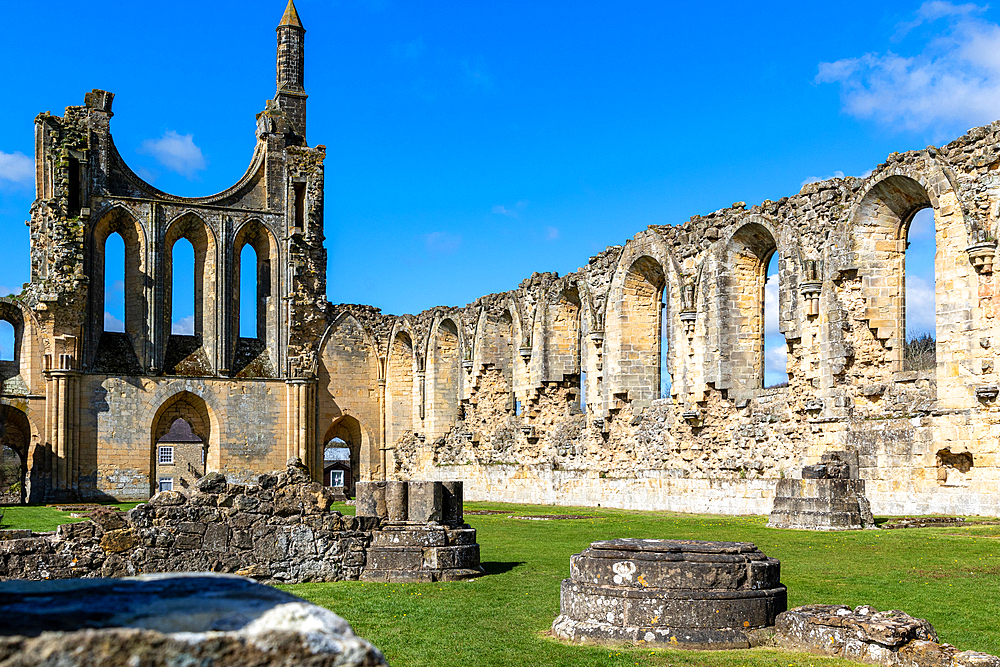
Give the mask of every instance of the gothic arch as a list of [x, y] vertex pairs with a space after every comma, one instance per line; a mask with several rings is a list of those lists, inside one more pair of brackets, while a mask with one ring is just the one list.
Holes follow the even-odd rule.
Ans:
[[[275, 235], [265, 223], [255, 218], [243, 223], [235, 234], [230, 255], [231, 274], [229, 295], [231, 339], [228, 354], [232, 355], [230, 369], [235, 377], [274, 377], [277, 360], [274, 356], [280, 339], [280, 299], [276, 298], [280, 292], [280, 249]], [[254, 249], [256, 261], [256, 337], [245, 339], [240, 337], [242, 249], [248, 244]]]
[[425, 378], [426, 426], [428, 437], [436, 439], [445, 435], [459, 417], [460, 408], [459, 399], [461, 387], [460, 365], [462, 350], [460, 329], [453, 317], [441, 317], [436, 320], [428, 340], [426, 374]]
[[664, 289], [669, 289], [667, 268], [670, 264], [670, 255], [660, 236], [653, 232], [643, 232], [627, 243], [620, 257], [610, 288], [606, 306], [603, 352], [605, 378], [603, 392], [605, 407], [613, 408], [625, 399], [643, 408], [659, 397], [662, 313], [661, 302]]
[[[158, 476], [164, 470], [163, 465], [158, 462], [158, 443], [170, 430], [176, 420], [182, 419], [191, 427], [191, 431], [201, 440], [206, 453], [204, 472], [222, 470], [222, 464], [219, 444], [221, 440], [216, 420], [206, 400], [200, 396], [183, 389], [163, 400], [153, 415], [150, 425], [151, 438], [149, 462], [150, 495], [157, 493]], [[196, 478], [198, 474], [184, 470], [183, 474], [190, 474]]]
[[[741, 220], [743, 224], [735, 226], [721, 250], [721, 261], [725, 269], [725, 278], [720, 284], [718, 311], [720, 316], [719, 333], [720, 365], [721, 380], [717, 386], [722, 389], [727, 389], [737, 398], [747, 398], [764, 386], [764, 289], [768, 264], [773, 254], [779, 251], [776, 230], [765, 220], [759, 217]], [[783, 298], [779, 289], [779, 303]]]
[[194, 336], [198, 346], [206, 353], [211, 372], [216, 369], [215, 346], [211, 343], [217, 340], [216, 314], [219, 301], [217, 293], [218, 287], [216, 280], [218, 258], [216, 237], [209, 225], [194, 212], [185, 212], [172, 220], [166, 227], [163, 238], [163, 272], [161, 310], [161, 326], [167, 340], [176, 335], [171, 334], [172, 314], [173, 266], [173, 250], [177, 240], [187, 239], [193, 247], [195, 268], [194, 273]]
[[148, 365], [149, 345], [149, 307], [148, 298], [149, 272], [147, 260], [148, 237], [147, 232], [139, 217], [119, 204], [104, 212], [90, 227], [85, 265], [89, 277], [87, 330], [85, 336], [85, 354], [84, 365], [89, 368], [95, 363], [104, 330], [105, 295], [106, 246], [109, 236], [117, 233], [123, 239], [125, 260], [124, 273], [125, 330], [137, 366], [144, 367]]

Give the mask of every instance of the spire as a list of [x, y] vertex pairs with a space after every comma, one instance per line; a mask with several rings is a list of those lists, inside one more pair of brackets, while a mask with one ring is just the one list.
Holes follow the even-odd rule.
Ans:
[[285, 11], [279, 24], [279, 27], [284, 26], [290, 26], [304, 30], [295, 7], [293, 0], [289, 0]]

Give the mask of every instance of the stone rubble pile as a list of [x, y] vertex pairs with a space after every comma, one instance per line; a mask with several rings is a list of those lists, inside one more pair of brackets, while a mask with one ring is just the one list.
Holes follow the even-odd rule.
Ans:
[[[368, 550], [389, 540], [382, 532], [383, 516], [346, 516], [330, 509], [333, 497], [329, 488], [312, 481], [302, 463], [294, 457], [284, 471], [258, 476], [254, 485], [229, 484], [220, 473], [211, 473], [200, 479], [194, 492], [164, 491], [126, 513], [103, 510], [95, 511], [89, 521], [63, 525], [53, 533], [33, 533], [29, 531], [0, 531], [0, 579], [22, 578], [31, 580], [130, 576], [153, 572], [228, 572], [250, 577], [266, 583], [354, 580], [361, 578], [370, 560]], [[429, 575], [447, 579], [449, 570], [460, 567], [469, 571], [453, 577], [480, 575], [479, 552], [474, 529], [458, 526], [445, 527], [429, 519], [427, 524], [412, 522], [409, 533], [434, 536], [464, 547], [437, 548], [443, 553], [432, 562], [422, 558], [400, 561], [392, 572], [380, 572], [377, 578], [388, 581], [408, 581]], [[459, 481], [457, 514], [461, 518], [461, 485]], [[463, 558], [446, 559], [449, 552], [462, 552]], [[394, 539], [405, 534], [391, 526]]]
[[817, 605], [798, 607], [778, 615], [775, 624], [775, 643], [787, 649], [833, 656], [890, 667], [1000, 667], [1000, 658], [988, 654], [971, 651], [960, 651], [951, 645], [937, 643], [937, 633], [928, 621], [912, 617], [900, 611], [879, 611], [866, 604], [853, 609], [843, 605]]

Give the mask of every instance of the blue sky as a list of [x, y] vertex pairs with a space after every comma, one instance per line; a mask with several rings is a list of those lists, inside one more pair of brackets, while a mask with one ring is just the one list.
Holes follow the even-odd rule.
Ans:
[[[511, 289], [534, 271], [568, 272], [586, 264], [590, 256], [652, 224], [674, 224], [738, 201], [757, 202], [793, 194], [809, 179], [864, 174], [892, 152], [941, 143], [1000, 116], [1000, 11], [976, 4], [844, 1], [835, 10], [816, 3], [565, 3], [521, 2], [474, 3], [302, 0], [296, 4], [306, 29], [306, 86], [309, 97], [309, 143], [327, 145], [326, 216], [330, 301], [369, 303], [398, 314], [440, 305], [462, 305], [484, 294]], [[0, 224], [8, 249], [0, 270], [0, 292], [17, 291], [28, 278], [28, 209], [33, 198], [30, 161], [35, 114], [82, 103], [84, 92], [98, 86], [116, 93], [112, 129], [118, 148], [130, 165], [160, 188], [184, 196], [222, 191], [242, 174], [253, 150], [254, 115], [274, 92], [275, 27], [284, 9], [284, 0], [205, 3], [180, 0], [168, 4], [51, 0], [42, 6], [7, 2], [0, 12], [7, 64], [0, 76], [8, 93], [0, 110]]]

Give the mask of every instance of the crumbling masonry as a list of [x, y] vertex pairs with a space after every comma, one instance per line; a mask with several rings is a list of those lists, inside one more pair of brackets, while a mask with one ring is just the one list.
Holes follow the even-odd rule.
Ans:
[[[570, 274], [536, 273], [510, 292], [485, 296], [464, 307], [442, 307], [398, 318], [366, 306], [327, 303], [323, 238], [323, 146], [307, 146], [303, 61], [304, 31], [291, 3], [278, 29], [278, 93], [258, 117], [257, 146], [247, 174], [232, 188], [208, 198], [175, 198], [143, 182], [123, 162], [109, 134], [112, 94], [96, 90], [60, 117], [43, 114], [36, 119], [37, 197], [31, 212], [32, 279], [19, 296], [0, 300], [0, 316], [15, 325], [18, 361], [3, 366], [6, 439], [23, 453], [31, 498], [147, 498], [162, 478], [155, 445], [180, 417], [204, 444], [204, 466], [238, 483], [298, 455], [320, 480], [324, 445], [336, 436], [349, 445], [356, 479], [465, 479], [466, 498], [758, 514], [769, 512], [776, 482], [833, 451], [854, 453], [875, 513], [950, 513], [1000, 515], [996, 349], [1000, 342], [993, 261], [1000, 215], [1000, 122], [974, 130], [943, 147], [892, 155], [865, 178], [834, 179], [807, 185], [797, 195], [748, 207], [743, 203], [675, 225], [651, 226]], [[934, 210], [936, 242], [936, 366], [926, 371], [903, 370], [906, 318], [903, 262], [909, 224], [917, 210]], [[779, 313], [788, 351], [788, 387], [763, 389], [763, 288], [767, 261], [779, 252]], [[181, 237], [195, 247], [198, 303], [194, 337], [170, 333], [171, 251]], [[103, 331], [103, 244], [113, 232], [123, 237], [127, 254], [125, 334]], [[250, 243], [258, 256], [258, 336], [238, 337], [239, 250]], [[662, 373], [670, 374], [670, 397], [658, 397]]]

